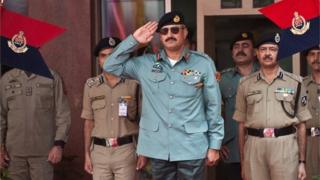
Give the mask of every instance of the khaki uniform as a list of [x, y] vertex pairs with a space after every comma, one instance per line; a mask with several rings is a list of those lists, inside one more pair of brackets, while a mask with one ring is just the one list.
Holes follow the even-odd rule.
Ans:
[[0, 144], [5, 144], [8, 152], [11, 159], [9, 167], [9, 171], [10, 175], [13, 180], [19, 179], [28, 179], [27, 175], [22, 175], [22, 171], [27, 172], [29, 168], [31, 179], [41, 179], [45, 180], [52, 179], [53, 175], [52, 165], [47, 162], [48, 153], [53, 146], [55, 141], [67, 141], [69, 129], [71, 121], [70, 116], [70, 111], [66, 96], [64, 95], [62, 81], [56, 72], [51, 70], [54, 79], [50, 79], [45, 77], [32, 74], [28, 77], [25, 72], [17, 69], [14, 69], [4, 74], [1, 80], [1, 124], [0, 128], [1, 132]]
[[[279, 68], [276, 78], [270, 84], [266, 81], [262, 72], [260, 71], [246, 77], [240, 81], [236, 101], [236, 110], [233, 117], [236, 121], [243, 122], [246, 128], [253, 128], [257, 129], [264, 128], [282, 128], [297, 124], [301, 122], [306, 121], [312, 117], [306, 106], [306, 91], [302, 84], [300, 97], [296, 97], [297, 86], [302, 80], [299, 76], [286, 72]], [[263, 138], [252, 136], [247, 137], [244, 148], [244, 168], [246, 176], [250, 180], [293, 180], [297, 179], [298, 157], [298, 149], [297, 138], [295, 134], [283, 136], [275, 138]], [[295, 98], [299, 98], [297, 112], [295, 118], [290, 118], [285, 112], [281, 105], [282, 100], [286, 109], [291, 114], [293, 114], [293, 110]]]
[[[113, 138], [122, 137], [130, 135], [137, 135], [138, 131], [137, 117], [138, 109], [138, 104], [139, 88], [137, 83], [132, 80], [121, 79], [117, 85], [113, 88], [108, 85], [106, 79], [102, 74], [94, 78], [88, 79], [84, 89], [83, 106], [81, 117], [85, 119], [94, 121], [94, 127], [91, 136], [101, 138]], [[107, 147], [99, 145], [92, 145], [91, 155], [93, 166], [93, 179], [96, 180], [104, 179], [105, 180], [114, 178], [127, 180], [134, 179], [135, 175], [136, 158], [135, 151], [135, 145], [132, 143], [114, 147]], [[125, 99], [127, 106], [127, 116], [119, 116], [119, 107], [121, 100]]]
[[[313, 127], [315, 127], [320, 128], [320, 84], [316, 84], [316, 83], [312, 78], [312, 76], [307, 76], [309, 77], [304, 78], [303, 82], [307, 90], [308, 98], [309, 102], [308, 103], [308, 108], [312, 115], [312, 119], [306, 123], [306, 128], [309, 129]], [[306, 162], [307, 179], [311, 180], [313, 176], [320, 176], [320, 136], [313, 136], [315, 137], [308, 136], [307, 139], [307, 157]]]

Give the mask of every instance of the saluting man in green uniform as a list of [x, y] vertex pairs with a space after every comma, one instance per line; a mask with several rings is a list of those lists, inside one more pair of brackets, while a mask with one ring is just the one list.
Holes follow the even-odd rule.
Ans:
[[[118, 76], [124, 76], [138, 80], [140, 82], [143, 92], [143, 100], [137, 153], [151, 158], [153, 178], [157, 180], [194, 179], [204, 179], [204, 163], [206, 157], [208, 166], [216, 163], [219, 158], [219, 151], [224, 132], [223, 121], [220, 114], [221, 108], [221, 97], [218, 84], [214, 76], [216, 71], [213, 61], [205, 54], [189, 50], [185, 47], [185, 43], [188, 32], [182, 14], [178, 12], [171, 12], [166, 14], [158, 22], [149, 22], [135, 31], [135, 32], [124, 40], [112, 53], [108, 58], [104, 65], [105, 70]], [[153, 39], [155, 31], [159, 32], [161, 42], [164, 48], [157, 54], [147, 54], [138, 57], [130, 58], [130, 53], [139, 47], [140, 45], [149, 43]]]
[[220, 153], [222, 160], [218, 165], [216, 173], [217, 173], [217, 180], [234, 180], [241, 179], [240, 155], [239, 151], [238, 134], [238, 123], [232, 119], [235, 109], [235, 103], [237, 90], [240, 79], [241, 78], [250, 74], [258, 70], [258, 66], [256, 60], [255, 52], [254, 47], [254, 40], [252, 32], [241, 32], [235, 36], [231, 44], [230, 48], [232, 52], [232, 56], [235, 67], [230, 68], [226, 69], [221, 72], [221, 79], [219, 82], [223, 103], [223, 108], [225, 123], [225, 135], [222, 143], [222, 147]]
[[[137, 113], [138, 115], [139, 86], [135, 80], [129, 80], [104, 72], [96, 77], [88, 79], [84, 88], [82, 118], [85, 119], [84, 128], [85, 156], [85, 163], [84, 167], [87, 172], [93, 175], [93, 180], [134, 180], [136, 175], [136, 168], [140, 169], [146, 164], [146, 158], [142, 162], [140, 157], [137, 166], [136, 147], [135, 142], [138, 132]], [[120, 43], [120, 39], [113, 37], [107, 37], [100, 40], [95, 49], [94, 54], [99, 62], [101, 69], [104, 62], [111, 53], [113, 49]]]
[[239, 122], [239, 135], [240, 153], [242, 169], [242, 177], [246, 180], [302, 180], [306, 178], [305, 163], [306, 133], [305, 122], [311, 118], [311, 114], [307, 108], [307, 100], [306, 91], [301, 77], [287, 72], [280, 68], [277, 58], [279, 47], [278, 45], [281, 39], [279, 33], [273, 33], [275, 34], [263, 36], [257, 44], [256, 49], [257, 57], [260, 64], [260, 71], [259, 71], [241, 79], [237, 93], [236, 100], [236, 109], [233, 118]]
[[320, 45], [313, 47], [304, 52], [308, 63], [311, 68], [311, 74], [304, 78], [303, 82], [307, 90], [308, 100], [309, 100], [308, 104], [308, 108], [312, 115], [312, 119], [306, 123], [307, 133], [307, 159], [306, 163], [307, 179], [312, 180], [312, 176], [320, 176]]

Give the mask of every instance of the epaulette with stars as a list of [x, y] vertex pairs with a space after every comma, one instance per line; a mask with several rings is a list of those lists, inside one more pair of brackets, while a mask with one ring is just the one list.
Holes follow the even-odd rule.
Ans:
[[103, 82], [104, 84], [104, 80], [102, 75], [92, 78], [88, 79], [86, 82], [87, 86], [91, 88], [91, 87], [96, 86], [98, 86], [102, 84]]

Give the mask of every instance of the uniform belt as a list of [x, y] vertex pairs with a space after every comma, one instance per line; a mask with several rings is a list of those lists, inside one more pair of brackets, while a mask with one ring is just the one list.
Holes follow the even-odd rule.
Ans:
[[306, 130], [307, 136], [313, 136], [311, 137], [319, 136], [320, 138], [320, 127], [313, 127], [311, 128], [307, 128]]
[[93, 142], [94, 144], [108, 147], [115, 147], [131, 143], [133, 142], [133, 136], [123, 136], [125, 137], [113, 138], [101, 138], [93, 137]]
[[279, 128], [267, 128], [261, 129], [247, 128], [248, 135], [259, 137], [276, 137], [283, 136], [295, 133], [296, 132], [296, 128], [292, 126], [287, 126], [289, 127]]

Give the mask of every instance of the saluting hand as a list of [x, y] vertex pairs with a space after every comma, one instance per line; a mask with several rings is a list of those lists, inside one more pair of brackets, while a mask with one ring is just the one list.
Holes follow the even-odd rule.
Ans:
[[141, 44], [146, 44], [150, 42], [153, 38], [158, 25], [158, 23], [154, 21], [150, 21], [144, 25], [136, 30], [133, 34], [133, 37]]
[[50, 151], [48, 157], [48, 161], [52, 163], [53, 164], [55, 164], [61, 161], [62, 157], [62, 153], [63, 151], [61, 147], [59, 146], [54, 146]]

